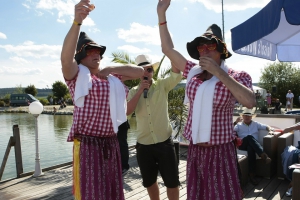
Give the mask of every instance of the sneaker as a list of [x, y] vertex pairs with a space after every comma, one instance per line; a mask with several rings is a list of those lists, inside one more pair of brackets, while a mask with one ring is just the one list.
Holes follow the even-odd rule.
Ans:
[[291, 189], [290, 187], [286, 193], [286, 196], [289, 197], [293, 196], [292, 195], [292, 186]]
[[123, 169], [122, 172], [122, 176], [126, 175], [128, 173], [129, 169]]

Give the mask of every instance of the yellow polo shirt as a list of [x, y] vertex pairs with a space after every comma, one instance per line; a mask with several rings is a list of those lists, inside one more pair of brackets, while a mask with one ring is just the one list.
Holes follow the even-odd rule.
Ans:
[[[175, 73], [171, 71], [170, 76], [163, 79], [159, 79], [155, 82], [152, 78], [152, 84], [149, 89], [147, 98], [144, 98], [143, 93], [140, 97], [137, 105], [135, 111], [136, 118], [137, 124], [137, 131], [138, 135], [137, 138], [137, 142], [147, 145], [162, 142], [166, 140], [171, 136], [172, 132], [172, 128], [170, 124], [168, 113], [168, 92], [171, 90], [181, 81], [182, 77], [181, 73]], [[139, 87], [138, 85], [130, 90], [128, 95], [127, 100], [128, 101], [135, 95]]]

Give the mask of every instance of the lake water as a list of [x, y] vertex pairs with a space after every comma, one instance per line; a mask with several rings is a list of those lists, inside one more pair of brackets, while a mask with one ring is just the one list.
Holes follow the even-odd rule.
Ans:
[[[72, 152], [73, 142], [66, 142], [66, 140], [72, 123], [73, 115], [51, 115], [41, 114], [38, 118], [39, 149], [40, 153], [40, 160], [41, 168], [44, 168], [72, 161]], [[25, 113], [0, 113], [0, 162], [2, 163], [9, 139], [13, 134], [12, 128], [14, 124], [19, 126], [21, 143], [23, 167], [23, 173], [27, 172], [34, 171], [35, 167], [35, 119], [31, 114]], [[16, 177], [15, 156], [14, 147], [12, 147], [10, 151], [9, 155], [1, 181]], [[129, 146], [136, 144], [136, 123], [135, 118], [131, 118], [129, 122], [131, 127], [128, 133], [128, 140]]]

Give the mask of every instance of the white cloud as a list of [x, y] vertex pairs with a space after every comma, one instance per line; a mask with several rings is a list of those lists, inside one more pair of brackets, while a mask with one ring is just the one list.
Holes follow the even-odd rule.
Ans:
[[7, 39], [7, 37], [4, 33], [0, 32], [0, 39]]
[[[55, 14], [51, 11], [56, 11], [57, 13], [58, 19], [57, 17], [57, 22], [62, 23], [66, 23], [66, 18], [71, 20], [70, 22], [72, 23], [74, 15], [74, 6], [79, 2], [76, 0], [39, 0], [36, 4], [36, 2], [27, 1], [28, 5], [27, 3], [22, 5], [29, 9], [32, 8], [28, 4], [32, 4], [32, 7], [34, 7], [38, 16], [42, 16], [44, 13], [42, 12], [47, 12], [51, 14], [51, 15]], [[83, 25], [86, 26], [95, 26], [95, 22], [88, 16], [84, 21]]]
[[11, 75], [40, 75], [42, 72], [42, 70], [37, 68], [17, 68], [7, 67], [4, 67], [0, 68], [0, 74]]
[[124, 45], [117, 48], [119, 50], [125, 51], [130, 54], [132, 53], [133, 54], [140, 54], [147, 53], [151, 52], [151, 50], [147, 48], [140, 48], [130, 45]]
[[124, 40], [129, 43], [143, 42], [147, 44], [158, 45], [160, 45], [160, 41], [158, 28], [157, 26], [151, 27], [152, 26], [147, 26], [134, 22], [131, 24], [130, 25], [130, 29], [128, 30], [121, 29], [117, 29], [117, 33], [119, 38]]
[[0, 45], [0, 48], [2, 48], [6, 50], [6, 52], [10, 53], [15, 54], [20, 57], [32, 57], [38, 59], [43, 57], [50, 58], [56, 58], [56, 59], [60, 57], [61, 47], [61, 45], [48, 45], [46, 44], [36, 45], [31, 41], [27, 41], [23, 43], [24, 44], [14, 46], [12, 45]]
[[94, 33], [100, 33], [101, 32], [100, 29], [96, 28], [89, 28], [88, 31]]
[[58, 17], [57, 22], [62, 23], [66, 23], [65, 19], [61, 19], [59, 18]]
[[[225, 11], [234, 11], [245, 10], [249, 8], [261, 8], [265, 6], [271, 0], [244, 0], [240, 1], [234, 0], [224, 0], [223, 3], [223, 7]], [[210, 10], [214, 10], [215, 12], [220, 13], [222, 12], [222, 7], [221, 5], [222, 1], [220, 0], [188, 0], [193, 3], [198, 2], [203, 4], [206, 8]]]
[[[89, 17], [88, 17], [83, 21], [82, 25], [85, 26], [95, 26], [95, 22]], [[73, 20], [72, 21], [73, 23]]]
[[14, 62], [16, 62], [22, 65], [26, 64], [30, 64], [32, 62], [29, 62], [29, 61], [25, 59], [20, 57], [15, 56], [13, 57], [8, 58]]
[[27, 4], [24, 3], [22, 4], [25, 8], [30, 9], [30, 6]]

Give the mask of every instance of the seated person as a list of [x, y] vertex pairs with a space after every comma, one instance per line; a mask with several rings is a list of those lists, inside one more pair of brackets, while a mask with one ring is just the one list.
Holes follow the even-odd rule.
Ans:
[[249, 173], [250, 182], [254, 185], [255, 185], [259, 184], [255, 178], [256, 158], [256, 154], [262, 158], [264, 160], [265, 164], [267, 164], [271, 162], [271, 160], [268, 156], [263, 150], [263, 148], [259, 142], [258, 143], [258, 138], [259, 130], [268, 130], [270, 135], [271, 134], [273, 133], [270, 126], [262, 124], [251, 119], [255, 117], [253, 114], [251, 109], [245, 109], [241, 115], [242, 119], [241, 123], [239, 117], [236, 122], [237, 123], [234, 128], [234, 130], [237, 134], [238, 138], [242, 139], [242, 143], [238, 148], [238, 149], [247, 151], [248, 155], [248, 159]]
[[[292, 196], [292, 180], [293, 168], [291, 169], [287, 168], [291, 165], [295, 163], [300, 163], [300, 156], [299, 158], [300, 150], [300, 141], [298, 142], [298, 146], [297, 148], [293, 146], [288, 146], [285, 148], [283, 153], [281, 154], [283, 167], [283, 171], [287, 178], [290, 182], [288, 189], [286, 193], [286, 196]], [[295, 124], [292, 126], [288, 127], [283, 130], [283, 133], [286, 133], [291, 132], [295, 130], [300, 130], [300, 122], [296, 124]]]
[[276, 110], [282, 111], [281, 110], [282, 103], [278, 100], [280, 99], [276, 99], [274, 106], [275, 105], [274, 109], [275, 107], [275, 111]]

